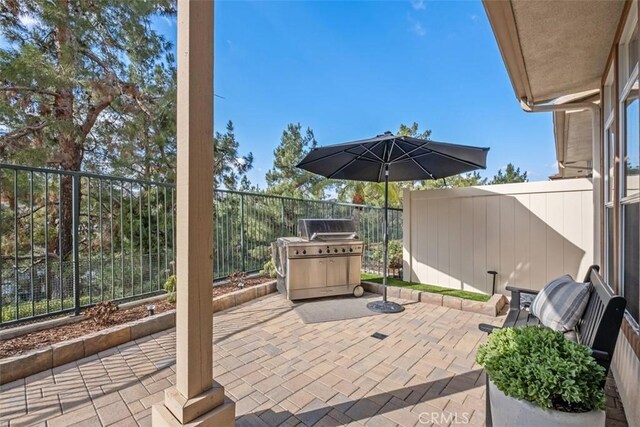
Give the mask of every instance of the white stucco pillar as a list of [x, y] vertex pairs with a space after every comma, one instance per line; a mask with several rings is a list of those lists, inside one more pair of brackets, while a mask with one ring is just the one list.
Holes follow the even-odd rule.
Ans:
[[177, 80], [177, 181], [176, 247], [177, 273], [176, 356], [176, 385], [166, 390], [164, 403], [153, 407], [152, 420], [153, 426], [174, 426], [189, 425], [225, 427], [235, 425], [235, 404], [224, 396], [224, 388], [212, 379], [212, 332], [213, 192], [213, 16], [213, 2], [208, 0], [178, 0]]

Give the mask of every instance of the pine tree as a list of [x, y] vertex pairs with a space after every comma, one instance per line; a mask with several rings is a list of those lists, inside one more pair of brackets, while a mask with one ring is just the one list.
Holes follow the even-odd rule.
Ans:
[[[175, 12], [171, 0], [135, 1], [105, 0], [13, 0], [0, 3], [0, 32], [7, 42], [0, 50], [0, 161], [28, 159], [30, 164], [47, 164], [69, 171], [81, 170], [87, 153], [96, 151], [102, 142], [100, 138], [127, 121], [131, 114], [147, 113], [154, 121], [153, 96], [143, 91], [145, 81], [153, 81], [155, 73], [172, 74], [171, 45], [151, 28], [151, 18], [157, 14], [171, 14]], [[65, 175], [61, 183], [62, 208], [60, 213], [62, 257], [71, 251], [72, 178]]]
[[246, 173], [252, 168], [253, 162], [253, 155], [250, 151], [247, 155], [241, 156], [238, 154], [239, 144], [235, 137], [234, 126], [231, 120], [226, 124], [226, 132], [223, 134], [216, 132], [214, 139], [214, 154], [215, 188], [223, 187], [230, 190], [237, 190], [240, 179], [242, 187], [250, 186]]
[[516, 168], [513, 164], [510, 163], [506, 166], [504, 174], [501, 168], [489, 183], [491, 184], [495, 184], [516, 183], [527, 182], [528, 180], [527, 172], [525, 171], [521, 173], [520, 168]]
[[299, 198], [323, 199], [325, 195], [325, 189], [330, 184], [326, 178], [295, 167], [306, 155], [309, 151], [316, 147], [317, 143], [312, 130], [308, 127], [303, 136], [301, 124], [290, 123], [282, 134], [280, 143], [273, 152], [274, 158], [273, 168], [266, 173], [267, 193]]

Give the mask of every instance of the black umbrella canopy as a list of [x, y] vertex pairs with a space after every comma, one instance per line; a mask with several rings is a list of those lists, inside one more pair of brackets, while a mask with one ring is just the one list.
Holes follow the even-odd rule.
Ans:
[[[394, 135], [390, 131], [374, 138], [327, 146], [313, 149], [296, 167], [333, 179], [339, 179], [376, 182], [385, 182], [385, 196], [383, 230], [383, 266], [388, 265], [388, 181], [407, 181], [444, 178], [466, 172], [486, 168], [486, 159], [489, 148], [467, 146]], [[401, 305], [387, 300], [387, 270], [383, 267], [383, 301], [372, 302], [367, 305], [371, 310], [384, 313], [396, 313], [404, 309]]]
[[339, 179], [378, 182], [385, 181], [385, 166], [388, 166], [389, 174], [388, 181], [400, 181], [444, 178], [466, 172], [486, 168], [486, 159], [489, 148], [467, 146], [420, 139], [406, 136], [399, 136], [387, 132], [374, 138], [321, 147], [313, 149], [297, 166], [314, 173], [333, 179]]

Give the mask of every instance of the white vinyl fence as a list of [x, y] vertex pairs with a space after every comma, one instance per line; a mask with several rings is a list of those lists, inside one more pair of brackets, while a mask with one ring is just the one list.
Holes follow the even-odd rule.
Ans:
[[566, 273], [581, 281], [593, 259], [593, 187], [589, 179], [567, 180], [448, 189], [416, 191], [404, 191], [403, 242], [403, 280], [440, 285], [457, 289], [492, 293], [492, 278], [486, 271], [498, 271], [495, 293], [505, 293], [505, 286], [509, 285], [540, 290], [549, 280]]

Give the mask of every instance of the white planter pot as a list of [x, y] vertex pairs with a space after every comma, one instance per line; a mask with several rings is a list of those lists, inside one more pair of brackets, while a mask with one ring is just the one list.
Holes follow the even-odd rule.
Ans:
[[605, 411], [599, 410], [583, 413], [571, 413], [552, 410], [545, 410], [527, 401], [517, 399], [507, 396], [494, 385], [493, 382], [489, 381], [489, 388], [492, 420], [494, 427], [538, 427], [543, 426], [566, 427], [604, 427], [605, 423]]

